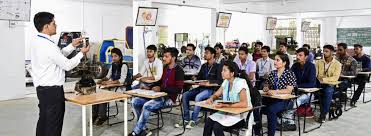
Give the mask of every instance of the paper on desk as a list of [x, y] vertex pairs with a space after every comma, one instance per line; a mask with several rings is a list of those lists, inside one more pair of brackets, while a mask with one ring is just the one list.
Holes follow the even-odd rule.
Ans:
[[152, 90], [137, 89], [133, 90], [132, 91], [132, 92], [138, 94], [147, 95], [154, 96], [163, 94], [163, 92], [156, 92]]
[[316, 89], [318, 88], [300, 88], [300, 90], [307, 91], [311, 91]]
[[224, 126], [231, 126], [237, 123], [242, 120], [241, 115], [234, 115], [228, 114], [221, 112], [217, 112], [213, 114], [208, 117], [213, 120], [218, 122]]

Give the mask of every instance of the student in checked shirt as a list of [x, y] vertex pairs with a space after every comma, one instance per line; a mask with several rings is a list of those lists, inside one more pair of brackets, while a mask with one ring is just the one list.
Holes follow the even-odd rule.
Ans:
[[36, 88], [39, 104], [39, 117], [36, 132], [36, 136], [61, 136], [64, 116], [65, 108], [65, 99], [63, 87], [65, 80], [65, 71], [69, 71], [78, 65], [85, 54], [89, 51], [90, 47], [89, 45], [82, 47], [79, 53], [71, 59], [66, 58], [76, 47], [82, 43], [82, 38], [74, 39], [72, 43], [61, 50], [50, 37], [56, 34], [56, 24], [53, 14], [46, 12], [39, 12], [34, 17], [34, 25], [39, 33], [31, 40], [31, 63], [33, 75], [33, 81]]

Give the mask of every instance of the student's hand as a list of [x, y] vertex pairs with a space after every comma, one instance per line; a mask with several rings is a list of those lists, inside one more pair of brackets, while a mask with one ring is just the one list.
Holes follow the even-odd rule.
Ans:
[[87, 47], [83, 47], [79, 50], [83, 53], [86, 54], [88, 51], [89, 53], [90, 47], [90, 45], [85, 46]]
[[268, 79], [269, 76], [267, 72], [266, 74], [264, 74], [263, 78], [266, 79]]
[[198, 79], [197, 78], [196, 76], [192, 76], [192, 80], [194, 81]]
[[208, 98], [206, 101], [206, 104], [210, 104], [209, 105], [213, 104], [213, 99], [212, 98]]
[[271, 96], [275, 95], [277, 90], [270, 90], [266, 93], [270, 96]]
[[98, 79], [97, 84], [102, 84], [103, 80], [101, 80], [103, 79], [99, 80]]
[[225, 106], [221, 103], [218, 103], [213, 107], [217, 108], [221, 108]]
[[156, 92], [160, 92], [161, 90], [160, 86], [156, 86], [151, 89]]
[[72, 42], [72, 46], [76, 47], [82, 44], [83, 42], [83, 38], [81, 37], [79, 38], [73, 39]]
[[202, 86], [206, 86], [210, 84], [209, 81], [204, 81], [206, 82], [200, 82], [199, 85]]
[[109, 84], [109, 81], [103, 81], [102, 80], [101, 85], [105, 85]]
[[268, 92], [269, 90], [269, 89], [266, 85], [263, 89], [264, 92]]
[[141, 86], [140, 89], [149, 90], [152, 88], [145, 86]]
[[317, 79], [321, 82], [323, 82], [323, 77], [320, 77]]

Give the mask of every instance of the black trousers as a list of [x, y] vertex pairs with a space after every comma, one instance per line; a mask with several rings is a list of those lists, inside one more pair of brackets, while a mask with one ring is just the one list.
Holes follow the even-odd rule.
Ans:
[[217, 136], [224, 136], [224, 131], [230, 129], [241, 128], [245, 126], [245, 121], [243, 120], [237, 123], [236, 124], [229, 127], [224, 126], [221, 124], [209, 118], [208, 117], [205, 123], [203, 134], [203, 136], [212, 136], [212, 132], [214, 132], [214, 135]]
[[36, 136], [61, 136], [63, 124], [64, 115], [65, 111], [65, 98], [64, 93], [63, 86], [39, 86], [35, 89], [37, 90], [37, 95], [39, 102], [38, 106], [39, 108], [39, 118], [37, 123]]
[[355, 78], [355, 83], [358, 84], [358, 87], [354, 93], [353, 98], [352, 96], [352, 101], [356, 101], [354, 102], [358, 101], [358, 100], [364, 89], [366, 84], [367, 79], [368, 81], [368, 76], [362, 75], [358, 75], [356, 79]]
[[92, 114], [93, 112], [93, 118], [97, 118], [98, 117], [102, 119], [108, 119], [107, 114], [107, 109], [108, 103], [102, 103], [104, 104], [93, 105], [93, 109]]

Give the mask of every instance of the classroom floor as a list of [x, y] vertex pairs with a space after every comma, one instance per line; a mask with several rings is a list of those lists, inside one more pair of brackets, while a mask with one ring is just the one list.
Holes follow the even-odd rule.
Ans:
[[[33, 87], [27, 87], [29, 94], [27, 98], [15, 100], [4, 101], [0, 102], [0, 129], [0, 136], [26, 136], [35, 135], [36, 124], [38, 117], [38, 109], [37, 107], [38, 101], [35, 95], [35, 91]], [[357, 136], [369, 135], [371, 131], [369, 124], [371, 120], [369, 116], [371, 111], [371, 103], [362, 104], [362, 102], [358, 102], [357, 107], [346, 112], [337, 120], [327, 121], [321, 128], [306, 134], [301, 134], [304, 136], [350, 136], [348, 135]], [[66, 110], [64, 119], [63, 136], [81, 136], [81, 107], [67, 103], [66, 106]], [[123, 136], [123, 123], [108, 127], [107, 125], [99, 127], [94, 127], [94, 136]], [[180, 117], [175, 115], [169, 115], [165, 114], [165, 125], [160, 131], [160, 136], [173, 135], [180, 133], [183, 129], [174, 129], [174, 123], [179, 121]], [[187, 130], [184, 135], [189, 136], [202, 135], [204, 124], [202, 120], [195, 129]], [[307, 125], [307, 129], [319, 125], [311, 119], [308, 119], [309, 123]], [[291, 132], [284, 132], [283, 135], [288, 136], [295, 136], [299, 134], [296, 130]], [[120, 113], [116, 118], [110, 119], [113, 121], [118, 121], [123, 119], [123, 113], [122, 108]], [[367, 101], [371, 99], [370, 85], [367, 85], [368, 92], [366, 96]], [[135, 122], [136, 121], [128, 122], [129, 127], [128, 129], [130, 133]], [[73, 84], [70, 82], [65, 85], [65, 88], [73, 87]], [[265, 121], [267, 116], [262, 116]], [[154, 123], [157, 119], [151, 119]], [[276, 135], [279, 135], [279, 131], [276, 131]], [[148, 125], [149, 129], [154, 126]], [[129, 114], [129, 118], [131, 118], [132, 114]], [[176, 109], [174, 112], [179, 113]], [[112, 112], [116, 112], [113, 109]], [[156, 134], [155, 130], [153, 133]]]

